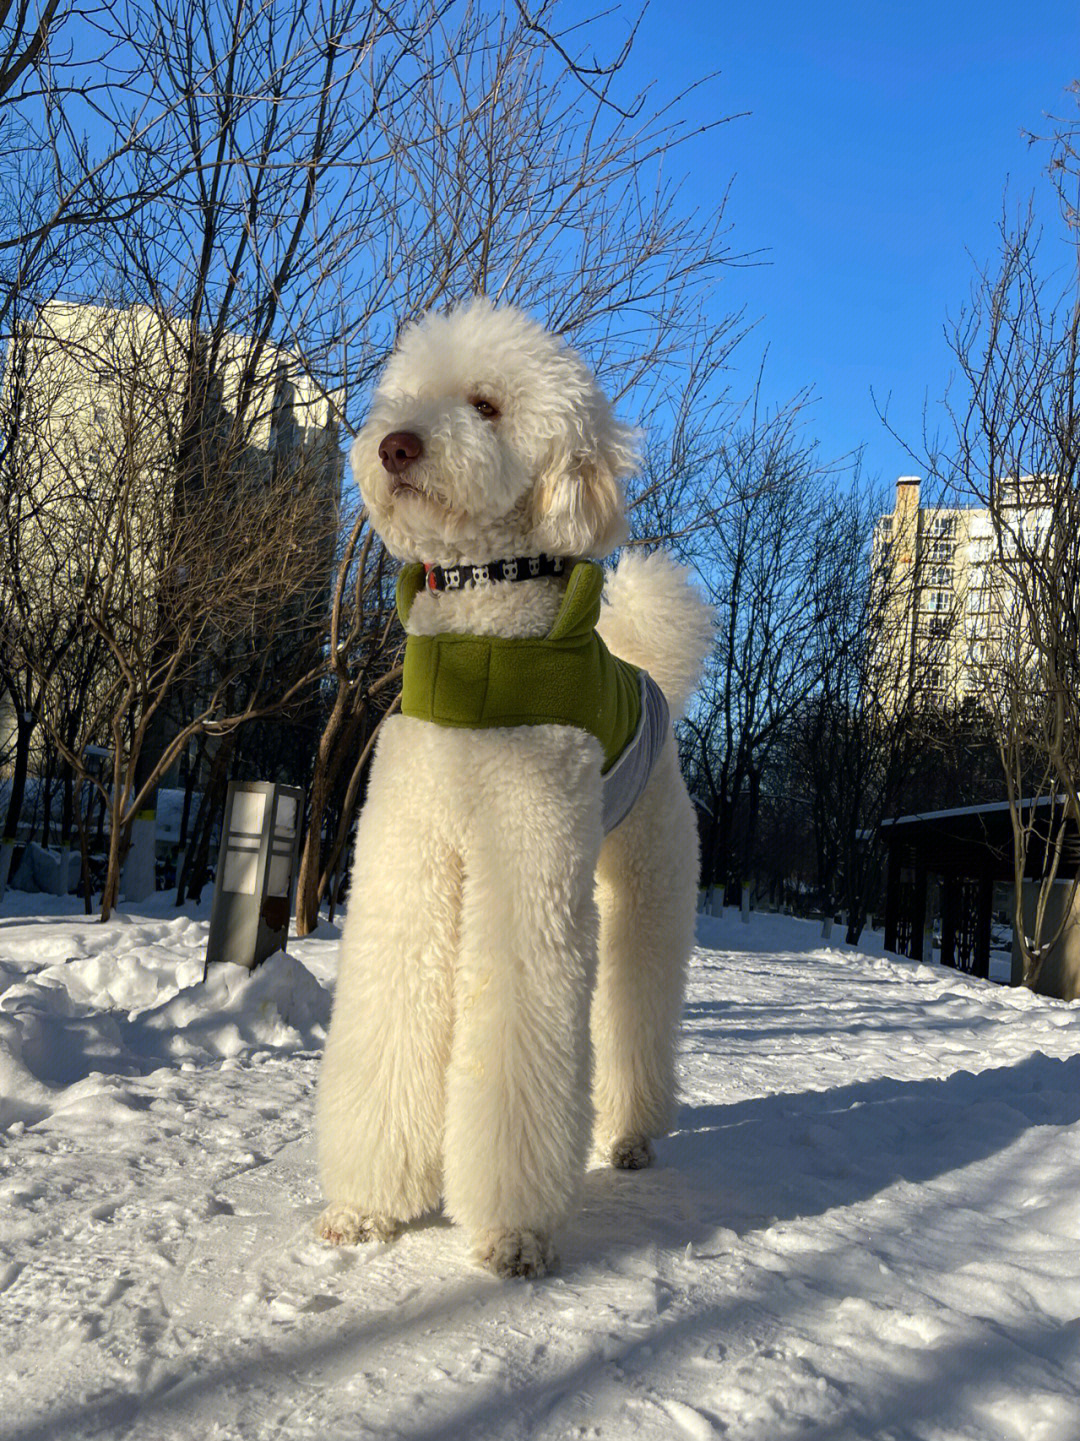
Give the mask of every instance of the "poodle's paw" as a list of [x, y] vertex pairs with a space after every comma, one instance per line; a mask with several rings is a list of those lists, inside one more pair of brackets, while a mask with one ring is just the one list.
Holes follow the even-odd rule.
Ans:
[[543, 1276], [555, 1265], [556, 1255], [550, 1239], [541, 1233], [527, 1230], [501, 1230], [484, 1233], [476, 1245], [476, 1258], [482, 1266], [500, 1278], [521, 1277], [533, 1278]]
[[629, 1170], [639, 1170], [647, 1168], [654, 1162], [654, 1151], [648, 1136], [632, 1134], [620, 1138], [613, 1143], [609, 1150], [610, 1163], [614, 1169]]
[[391, 1218], [365, 1214], [351, 1207], [342, 1205], [330, 1205], [322, 1213], [316, 1223], [316, 1231], [321, 1238], [334, 1245], [354, 1245], [371, 1241], [388, 1242], [394, 1240], [398, 1230], [398, 1223]]

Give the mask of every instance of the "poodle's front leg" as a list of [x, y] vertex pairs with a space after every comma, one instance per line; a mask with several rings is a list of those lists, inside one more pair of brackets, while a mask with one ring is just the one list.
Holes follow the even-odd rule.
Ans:
[[461, 874], [459, 857], [437, 833], [425, 804], [427, 756], [408, 729], [418, 724], [404, 719], [387, 727], [357, 834], [353, 879], [341, 948], [333, 1014], [320, 1077], [317, 1121], [320, 1174], [328, 1203], [317, 1228], [326, 1239], [336, 1243], [391, 1239], [399, 1224], [437, 1206], [440, 1194], [445, 1082], [453, 1015], [452, 962], [456, 945]]
[[501, 1275], [541, 1275], [553, 1261], [551, 1234], [571, 1203], [585, 1163], [590, 1120], [588, 1000], [595, 964], [597, 925], [593, 878], [600, 841], [599, 746], [594, 739], [570, 728], [545, 727], [476, 736], [476, 786], [465, 848], [460, 950], [455, 981], [455, 1025], [448, 1083], [444, 1194], [450, 1214], [470, 1230], [480, 1262]]

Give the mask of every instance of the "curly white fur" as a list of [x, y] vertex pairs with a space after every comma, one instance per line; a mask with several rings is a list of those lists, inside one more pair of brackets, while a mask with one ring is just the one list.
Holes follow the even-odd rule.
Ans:
[[[480, 1263], [501, 1275], [540, 1275], [553, 1263], [552, 1233], [571, 1207], [592, 1137], [611, 1163], [630, 1170], [650, 1163], [651, 1143], [669, 1124], [674, 1097], [674, 1042], [693, 930], [697, 869], [696, 826], [670, 736], [635, 810], [604, 840], [601, 834], [601, 747], [593, 735], [560, 725], [464, 732], [398, 716], [384, 727], [358, 832], [352, 889], [318, 1102], [319, 1162], [328, 1202], [319, 1230], [335, 1243], [392, 1238], [399, 1225], [439, 1205], [470, 1230]], [[618, 422], [581, 358], [525, 315], [480, 299], [448, 315], [430, 316], [404, 332], [352, 451], [352, 467], [378, 531], [396, 556], [442, 563], [478, 563], [513, 554], [601, 555], [625, 534], [621, 483], [635, 466], [635, 432]], [[669, 560], [629, 556], [611, 581], [601, 629], [612, 648], [651, 670], [676, 711], [685, 703], [708, 645], [712, 614]], [[558, 612], [565, 581], [549, 579], [417, 596], [409, 630], [542, 636]], [[382, 465], [378, 447], [389, 433], [414, 435], [422, 448], [400, 477]]]
[[663, 690], [674, 720], [681, 717], [700, 679], [702, 660], [712, 646], [715, 615], [692, 588], [690, 572], [674, 564], [661, 552], [645, 555], [631, 551], [624, 554], [615, 573], [606, 582], [598, 630], [611, 652], [648, 671]]
[[[607, 554], [626, 537], [620, 479], [636, 469], [636, 432], [617, 421], [587, 366], [574, 351], [516, 309], [496, 309], [483, 297], [447, 315], [431, 314], [405, 331], [380, 383], [366, 423], [351, 448], [351, 466], [378, 531], [391, 553], [405, 560], [430, 560], [437, 550], [440, 562], [473, 564], [531, 549], [566, 555]], [[425, 453], [408, 474], [421, 495], [395, 498], [377, 449], [383, 435], [405, 429], [422, 437]], [[471, 401], [485, 399], [500, 411], [496, 424], [482, 418]]]

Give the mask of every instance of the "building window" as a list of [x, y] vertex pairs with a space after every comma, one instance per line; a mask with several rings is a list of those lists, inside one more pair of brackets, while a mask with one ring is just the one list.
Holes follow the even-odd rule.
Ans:
[[953, 514], [943, 516], [928, 516], [925, 523], [926, 534], [931, 537], [951, 537], [955, 535], [956, 529], [956, 518]]
[[929, 699], [940, 702], [944, 699], [945, 691], [945, 672], [942, 666], [935, 665], [926, 667], [917, 675], [917, 686]]

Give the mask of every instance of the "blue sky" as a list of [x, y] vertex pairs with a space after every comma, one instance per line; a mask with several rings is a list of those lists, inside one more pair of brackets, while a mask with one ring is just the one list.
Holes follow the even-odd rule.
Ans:
[[[916, 467], [877, 419], [870, 393], [890, 399], [889, 420], [918, 447], [926, 398], [933, 427], [951, 368], [942, 328], [968, 297], [976, 262], [991, 259], [1006, 186], [1014, 203], [1038, 187], [1047, 149], [1029, 146], [1022, 131], [1046, 132], [1046, 115], [1076, 113], [1065, 87], [1080, 74], [1080, 5], [1056, 0], [861, 4], [771, 0], [683, 0], [677, 7], [655, 1], [639, 33], [628, 80], [642, 87], [653, 79], [662, 98], [695, 76], [716, 69], [721, 75], [691, 106], [700, 116], [751, 111], [686, 152], [693, 188], [704, 203], [713, 204], [734, 175], [727, 212], [735, 251], [765, 250], [764, 264], [729, 272], [717, 301], [761, 321], [745, 344], [736, 385], [748, 386], [767, 344], [766, 393], [777, 401], [812, 383], [817, 394], [809, 426], [832, 456], [865, 444], [866, 471], [888, 482]], [[617, 13], [604, 22], [614, 36], [624, 20]], [[1054, 220], [1045, 185], [1040, 210]]]

